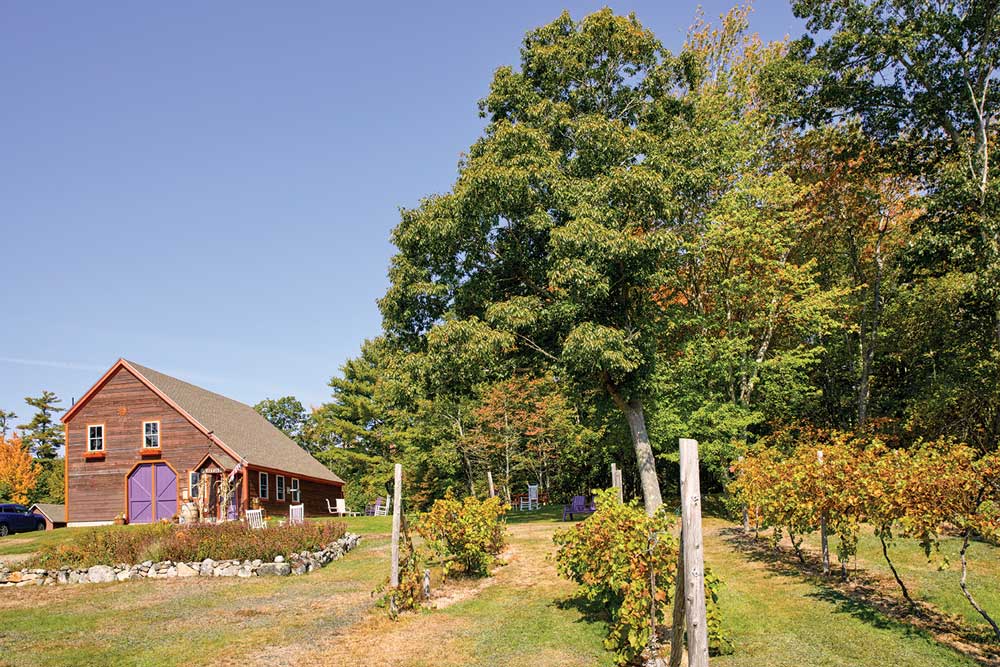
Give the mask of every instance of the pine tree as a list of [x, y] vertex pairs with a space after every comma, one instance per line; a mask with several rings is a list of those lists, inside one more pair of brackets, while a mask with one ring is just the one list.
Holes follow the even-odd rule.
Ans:
[[5, 439], [11, 427], [9, 423], [18, 418], [17, 415], [12, 411], [7, 411], [0, 408], [0, 433]]
[[56, 458], [59, 449], [64, 443], [64, 431], [54, 420], [54, 415], [64, 410], [55, 404], [62, 402], [55, 393], [45, 390], [40, 397], [26, 397], [25, 402], [37, 410], [31, 422], [17, 426], [24, 431], [23, 436], [24, 441], [36, 458], [50, 460]]

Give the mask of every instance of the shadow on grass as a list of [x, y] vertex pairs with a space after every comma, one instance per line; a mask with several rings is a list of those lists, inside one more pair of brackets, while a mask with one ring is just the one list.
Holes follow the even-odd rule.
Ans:
[[552, 603], [557, 608], [561, 610], [571, 610], [576, 612], [579, 616], [577, 623], [600, 624], [606, 630], [610, 620], [609, 614], [606, 609], [597, 603], [587, 599], [585, 595], [581, 594], [575, 594], [562, 599], [556, 600]]
[[720, 531], [721, 536], [738, 551], [753, 561], [763, 563], [770, 572], [782, 576], [795, 577], [814, 586], [817, 590], [807, 596], [831, 603], [838, 613], [845, 613], [876, 628], [898, 630], [909, 636], [920, 636], [932, 639], [984, 665], [1000, 667], [1000, 648], [992, 644], [986, 631], [969, 625], [964, 619], [944, 612], [928, 603], [918, 601], [916, 609], [910, 607], [898, 593], [895, 582], [868, 570], [854, 568], [846, 582], [837, 574], [823, 575], [820, 555], [803, 548], [804, 562], [790, 549], [783, 546], [773, 547], [767, 539], [745, 534], [738, 528], [727, 528]]

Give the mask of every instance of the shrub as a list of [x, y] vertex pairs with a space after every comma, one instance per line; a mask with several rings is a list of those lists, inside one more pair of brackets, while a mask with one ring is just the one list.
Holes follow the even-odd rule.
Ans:
[[457, 501], [449, 488], [444, 498], [435, 501], [428, 512], [422, 516], [417, 526], [418, 533], [424, 538], [426, 548], [442, 562], [446, 578], [456, 567], [461, 567], [469, 576], [485, 576], [496, 561], [496, 557], [506, 548], [506, 526], [504, 518], [509, 506], [494, 497], [482, 501], [472, 496]]
[[309, 522], [303, 525], [289, 526], [264, 530], [252, 530], [242, 523], [233, 522], [215, 525], [209, 524], [187, 525], [159, 524], [96, 529], [83, 532], [69, 543], [44, 547], [26, 567], [54, 568], [59, 567], [84, 568], [100, 564], [138, 563], [147, 560], [199, 561], [209, 558], [216, 560], [271, 560], [278, 555], [286, 555], [308, 549], [315, 550], [343, 536], [346, 530], [343, 522]]
[[[651, 606], [658, 627], [666, 627], [677, 574], [678, 542], [672, 533], [674, 519], [666, 513], [665, 506], [653, 517], [648, 517], [636, 503], [622, 504], [613, 491], [599, 491], [596, 496], [597, 510], [592, 516], [570, 528], [556, 533], [554, 540], [558, 546], [556, 561], [559, 574], [578, 583], [584, 597], [609, 616], [609, 633], [604, 646], [614, 651], [619, 664], [627, 664], [636, 660], [651, 641]], [[715, 653], [722, 652], [728, 642], [722, 635], [721, 620], [717, 604], [720, 580], [706, 569], [706, 594], [710, 647]]]
[[172, 531], [159, 545], [161, 559], [179, 561], [199, 561], [209, 558], [216, 560], [272, 560], [280, 554], [284, 556], [304, 550], [316, 550], [343, 536], [346, 530], [343, 522], [306, 522], [305, 524], [254, 530], [244, 524], [235, 522], [216, 525], [202, 524], [180, 527]]

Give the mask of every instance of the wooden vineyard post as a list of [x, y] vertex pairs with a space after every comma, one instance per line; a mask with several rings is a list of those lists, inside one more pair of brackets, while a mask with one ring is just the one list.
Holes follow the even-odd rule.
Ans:
[[703, 539], [701, 509], [698, 445], [697, 440], [682, 438], [680, 442], [680, 465], [682, 532], [682, 560], [685, 594], [684, 599], [689, 667], [708, 667], [707, 614], [705, 596]]
[[493, 478], [491, 471], [487, 471], [487, 476], [489, 492], [489, 497], [495, 497], [495, 490]]
[[399, 585], [399, 543], [401, 523], [401, 494], [402, 468], [401, 464], [397, 463], [394, 468], [393, 510], [391, 548], [391, 563], [390, 586], [396, 589]]
[[615, 463], [611, 463], [611, 476], [612, 486], [616, 491], [619, 502], [624, 502], [622, 476], [622, 472]]
[[[830, 575], [830, 560], [827, 525], [827, 518], [824, 512], [820, 518], [821, 547], [822, 557], [822, 570], [824, 575]], [[817, 450], [817, 459], [819, 464], [823, 465], [823, 450]]]

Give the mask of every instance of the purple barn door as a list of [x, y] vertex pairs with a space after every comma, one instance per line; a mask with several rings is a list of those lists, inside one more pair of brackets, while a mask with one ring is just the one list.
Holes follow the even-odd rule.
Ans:
[[152, 465], [147, 464], [138, 466], [128, 477], [128, 521], [133, 524], [140, 523], [149, 523], [153, 521], [152, 495], [153, 486], [152, 471]]
[[177, 513], [177, 482], [176, 475], [168, 465], [158, 462], [155, 466], [155, 516], [157, 520], [170, 519]]

